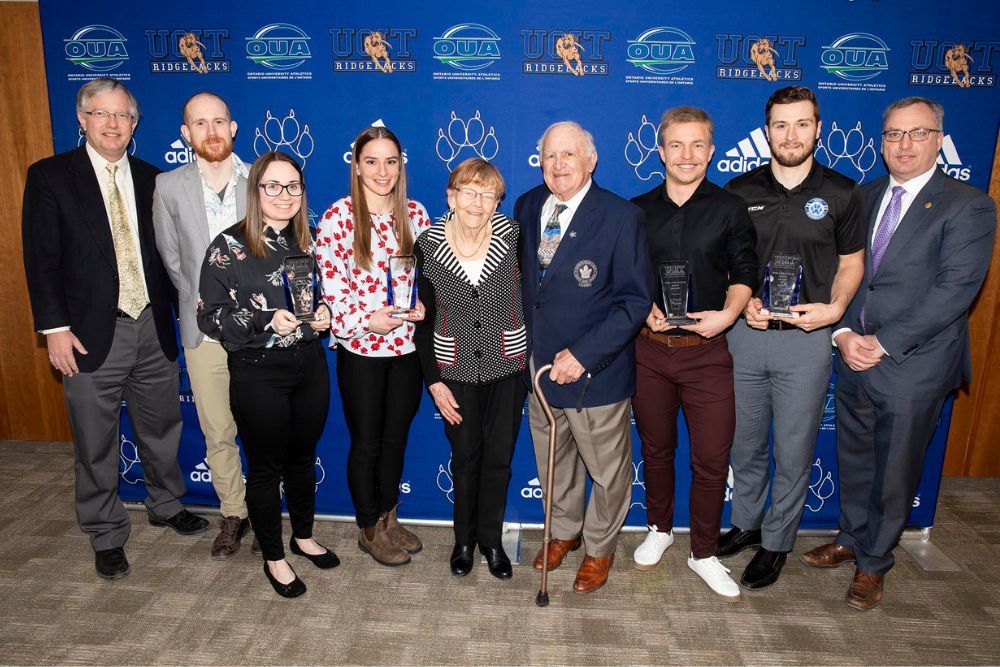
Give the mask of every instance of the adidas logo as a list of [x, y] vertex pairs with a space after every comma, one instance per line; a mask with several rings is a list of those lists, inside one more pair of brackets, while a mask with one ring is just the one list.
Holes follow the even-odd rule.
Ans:
[[950, 134], [943, 137], [942, 146], [937, 158], [937, 163], [945, 173], [961, 181], [968, 181], [971, 177], [971, 169], [968, 167], [964, 167], [960, 158], [953, 140]]
[[522, 488], [520, 494], [523, 498], [530, 499], [535, 498], [542, 499], [543, 495], [539, 479], [536, 477], [529, 481], [526, 487]]
[[726, 152], [725, 157], [717, 162], [716, 167], [720, 172], [737, 174], [744, 173], [770, 161], [771, 156], [766, 136], [762, 128], [756, 128], [733, 148]]
[[190, 147], [181, 139], [177, 139], [170, 145], [170, 149], [164, 155], [164, 160], [167, 164], [178, 165], [188, 164], [194, 161], [194, 154]]
[[194, 482], [199, 483], [211, 483], [212, 479], [210, 469], [207, 462], [207, 458], [197, 464], [188, 477]]

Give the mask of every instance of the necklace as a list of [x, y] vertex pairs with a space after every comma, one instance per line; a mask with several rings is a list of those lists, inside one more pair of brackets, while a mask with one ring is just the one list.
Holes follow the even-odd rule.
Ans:
[[[489, 222], [488, 221], [480, 228], [485, 230], [476, 247], [472, 252], [467, 254], [462, 251], [459, 246], [459, 238], [453, 226], [450, 227], [451, 231], [451, 244], [456, 254], [459, 258], [467, 260], [471, 259], [479, 253], [490, 234]], [[452, 224], [455, 224], [453, 220]]]

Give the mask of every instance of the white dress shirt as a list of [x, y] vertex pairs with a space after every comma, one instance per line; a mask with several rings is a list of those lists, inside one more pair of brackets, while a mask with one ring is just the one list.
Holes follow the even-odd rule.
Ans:
[[560, 201], [553, 193], [548, 197], [542, 207], [540, 219], [540, 228], [543, 233], [547, 223], [551, 217], [555, 210], [557, 203], [561, 203], [567, 207], [559, 216], [560, 230], [560, 238], [564, 235], [571, 222], [574, 215], [580, 204], [588, 192], [593, 182], [591, 178], [587, 182], [580, 191], [567, 201]]

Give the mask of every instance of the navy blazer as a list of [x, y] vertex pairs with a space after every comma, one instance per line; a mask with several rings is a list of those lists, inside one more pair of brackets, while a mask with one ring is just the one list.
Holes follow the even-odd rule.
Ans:
[[[873, 276], [870, 253], [874, 223], [889, 180], [887, 176], [863, 188], [868, 226], [864, 278], [837, 328], [848, 327], [858, 333], [874, 334], [887, 354], [876, 366], [859, 374], [881, 393], [912, 399], [937, 399], [972, 378], [967, 313], [989, 267], [996, 225], [995, 205], [988, 195], [937, 170], [909, 207], [893, 235], [877, 270]], [[837, 373], [853, 372], [837, 354]], [[860, 324], [861, 309], [865, 309], [865, 328]]]
[[[33, 164], [28, 170], [22, 212], [22, 235], [25, 269], [36, 331], [68, 326], [89, 352], [85, 355], [74, 352], [80, 372], [92, 372], [102, 365], [110, 350], [115, 331], [119, 289], [117, 264], [110, 224], [98, 181], [85, 146], [47, 158]], [[176, 292], [166, 273], [156, 246], [152, 218], [152, 204], [157, 168], [130, 155], [129, 162], [137, 209], [141, 260], [159, 343], [166, 357], [172, 362], [178, 355], [172, 308], [176, 303]]]
[[521, 256], [523, 300], [529, 351], [538, 366], [551, 363], [558, 352], [567, 348], [587, 371], [575, 384], [557, 385], [544, 377], [542, 388], [549, 403], [559, 408], [592, 407], [614, 404], [631, 396], [635, 390], [635, 365], [634, 338], [651, 310], [652, 301], [650, 265], [642, 210], [620, 197], [592, 183], [561, 241], [543, 280], [539, 284], [537, 252], [541, 231], [541, 210], [550, 193], [544, 183], [519, 197], [515, 205], [515, 218], [521, 226]]

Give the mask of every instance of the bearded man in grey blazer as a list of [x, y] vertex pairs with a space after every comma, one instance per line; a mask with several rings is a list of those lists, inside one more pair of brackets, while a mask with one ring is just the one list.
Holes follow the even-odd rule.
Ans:
[[169, 275], [178, 292], [181, 339], [200, 424], [206, 441], [206, 455], [214, 488], [220, 500], [222, 517], [219, 534], [212, 543], [211, 556], [215, 559], [227, 559], [239, 552], [241, 539], [249, 529], [241, 460], [236, 441], [237, 428], [230, 409], [227, 353], [219, 343], [201, 333], [195, 320], [202, 263], [210, 240], [245, 217], [248, 167], [232, 151], [237, 128], [226, 102], [214, 93], [200, 92], [188, 99], [183, 108], [182, 135], [197, 155], [197, 160], [157, 177], [153, 205], [153, 219], [157, 246]]

